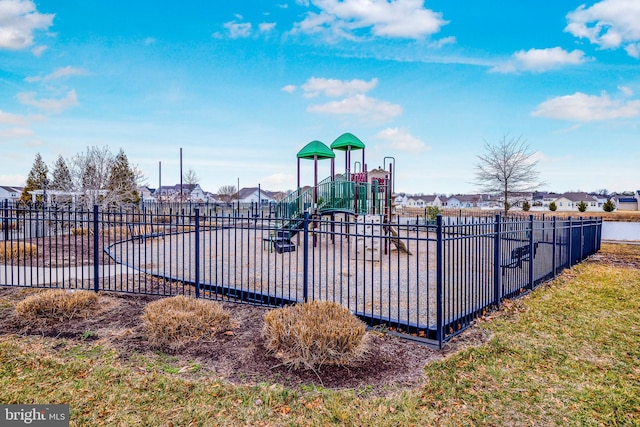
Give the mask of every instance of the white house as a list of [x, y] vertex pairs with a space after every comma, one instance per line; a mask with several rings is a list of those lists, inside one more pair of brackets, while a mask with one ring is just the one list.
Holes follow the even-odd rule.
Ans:
[[637, 190], [633, 196], [617, 196], [614, 198], [616, 205], [617, 210], [624, 211], [636, 211], [640, 210], [640, 190]]
[[183, 201], [199, 202], [203, 202], [207, 201], [206, 195], [202, 188], [197, 184], [178, 184], [171, 186], [161, 186], [154, 192], [153, 196], [159, 201], [180, 201], [181, 193]]
[[277, 201], [269, 195], [266, 191], [262, 190], [257, 187], [249, 187], [247, 188], [242, 188], [239, 192], [238, 197], [240, 203], [257, 203], [266, 204]]
[[558, 211], [578, 211], [578, 205], [583, 201], [587, 206], [586, 211], [599, 211], [603, 209], [598, 206], [598, 200], [593, 196], [583, 192], [569, 192], [565, 193], [554, 201]]
[[20, 199], [21, 194], [23, 190], [23, 187], [4, 186], [0, 186], [0, 201], [8, 200], [14, 202]]

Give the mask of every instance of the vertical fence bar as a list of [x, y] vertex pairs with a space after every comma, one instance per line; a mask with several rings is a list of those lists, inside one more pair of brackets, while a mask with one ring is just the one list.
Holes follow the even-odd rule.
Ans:
[[580, 220], [580, 263], [584, 258], [584, 229], [584, 219], [581, 215]]
[[556, 216], [553, 216], [553, 220], [552, 241], [552, 277], [556, 277], [557, 273], [557, 260], [556, 262], [557, 255], [557, 227]]
[[9, 218], [8, 201], [6, 198], [4, 201], [4, 208], [3, 229], [3, 240], [7, 241], [8, 240], [9, 228]]
[[528, 275], [529, 289], [533, 291], [534, 283], [534, 260], [535, 256], [534, 241], [534, 217], [531, 213], [529, 216], [529, 270]]
[[500, 213], [495, 215], [494, 230], [494, 305], [497, 310], [500, 306], [501, 296], [501, 249], [501, 238], [500, 234], [501, 226], [501, 217]]
[[98, 292], [100, 287], [99, 274], [99, 253], [98, 249], [99, 241], [99, 218], [98, 205], [94, 205], [93, 210], [93, 259], [94, 291]]
[[568, 220], [568, 235], [569, 233], [568, 240], [568, 268], [571, 268], [573, 264], [572, 257], [573, 235], [572, 219], [569, 215]]
[[444, 327], [443, 322], [443, 267], [444, 269], [443, 260], [443, 232], [442, 215], [438, 214], [436, 218], [436, 296], [437, 300], [436, 303], [437, 307], [436, 328], [436, 338], [441, 349], [443, 340], [443, 331]]
[[194, 212], [195, 214], [195, 248], [194, 255], [195, 259], [194, 265], [195, 273], [195, 292], [196, 298], [200, 298], [200, 212], [199, 208], [195, 208]]
[[309, 236], [309, 213], [306, 209], [304, 213], [303, 228], [304, 229], [303, 236], [303, 300], [305, 303], [308, 302], [308, 280], [309, 264], [308, 266], [309, 258], [309, 250], [308, 246]]

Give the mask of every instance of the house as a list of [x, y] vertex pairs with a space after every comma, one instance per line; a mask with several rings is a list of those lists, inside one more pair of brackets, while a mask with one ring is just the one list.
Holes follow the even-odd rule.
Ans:
[[257, 203], [266, 204], [277, 201], [272, 197], [266, 191], [262, 190], [257, 187], [249, 187], [247, 188], [243, 188], [239, 191], [238, 196], [238, 201], [241, 203], [246, 203], [248, 204], [253, 203]]
[[598, 200], [593, 196], [583, 192], [569, 192], [562, 195], [554, 201], [558, 211], [578, 211], [578, 205], [583, 201], [587, 206], [586, 211], [598, 211], [603, 209], [598, 207]]
[[481, 199], [480, 195], [463, 195], [457, 194], [459, 195], [454, 195], [450, 197], [446, 200], [446, 207], [455, 208], [471, 208], [478, 207]]
[[207, 201], [205, 193], [201, 187], [197, 184], [177, 184], [172, 186], [161, 186], [153, 194], [158, 201], [180, 201], [182, 195], [182, 201], [201, 202]]
[[142, 202], [155, 202], [157, 201], [155, 196], [154, 195], [155, 189], [152, 189], [147, 186], [138, 186], [137, 190], [140, 196]]
[[538, 192], [533, 194], [532, 199], [532, 207], [541, 207], [545, 210], [548, 210], [550, 204], [561, 197], [562, 195], [556, 193]]
[[624, 211], [636, 211], [640, 210], [640, 190], [637, 190], [633, 196], [615, 196], [614, 199], [616, 206], [617, 210]]
[[413, 196], [407, 197], [406, 202], [406, 207], [411, 208], [424, 208], [432, 206], [443, 206], [439, 195], [427, 195], [419, 194]]
[[401, 209], [407, 206], [408, 201], [408, 197], [406, 193], [400, 193], [395, 196], [393, 203], [395, 205], [396, 209]]
[[8, 200], [14, 202], [19, 200], [22, 192], [23, 191], [23, 187], [4, 186], [0, 186], [0, 201]]

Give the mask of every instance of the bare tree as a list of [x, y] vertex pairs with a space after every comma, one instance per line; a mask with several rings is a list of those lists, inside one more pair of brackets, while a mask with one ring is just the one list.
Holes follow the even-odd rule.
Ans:
[[199, 183], [200, 179], [192, 168], [190, 168], [183, 177], [184, 184], [189, 185], [194, 185]]
[[101, 148], [96, 146], [88, 147], [86, 151], [78, 154], [72, 159], [71, 166], [71, 171], [74, 182], [74, 188], [83, 193], [83, 203], [87, 207], [100, 203], [102, 191], [107, 185], [114, 161], [114, 157], [107, 146]]
[[494, 145], [484, 141], [486, 154], [477, 156], [479, 161], [476, 165], [476, 184], [485, 192], [501, 194], [504, 201], [504, 214], [507, 215], [510, 205], [510, 195], [533, 191], [542, 184], [538, 179], [540, 175], [536, 169], [537, 162], [532, 159], [534, 153], [530, 151], [529, 146], [521, 137], [510, 137], [506, 135]]
[[218, 189], [218, 198], [224, 202], [229, 203], [233, 200], [237, 198], [238, 193], [235, 185], [224, 185]]

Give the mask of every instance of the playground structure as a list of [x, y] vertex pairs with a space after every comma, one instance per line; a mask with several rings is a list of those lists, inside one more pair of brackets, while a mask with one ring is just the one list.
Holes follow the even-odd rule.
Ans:
[[[394, 219], [393, 198], [394, 168], [391, 162], [388, 166], [388, 171], [381, 168], [369, 171], [365, 159], [365, 144], [357, 137], [350, 133], [344, 133], [333, 142], [330, 147], [319, 141], [315, 140], [304, 146], [297, 154], [298, 165], [297, 178], [297, 189], [279, 202], [275, 208], [276, 216], [284, 220], [274, 236], [269, 237], [278, 253], [289, 252], [295, 250], [295, 244], [290, 240], [303, 228], [305, 211], [312, 221], [312, 227], [317, 226], [314, 220], [324, 216], [330, 216], [333, 221], [338, 213], [347, 218], [352, 218], [365, 233], [370, 229], [366, 224], [372, 222], [388, 224], [383, 228], [386, 234], [397, 235], [397, 231], [391, 225]], [[300, 176], [301, 160], [314, 160], [314, 182], [312, 187], [301, 187]], [[318, 164], [319, 160], [331, 160], [331, 175], [318, 183]], [[334, 151], [343, 151], [345, 160], [344, 174], [335, 174], [335, 161], [336, 155]], [[351, 156], [354, 151], [362, 151], [362, 161], [352, 162]], [[398, 249], [408, 253], [407, 247], [397, 239], [391, 240]], [[314, 233], [314, 246], [317, 238]], [[385, 156], [385, 160], [394, 158]]]

